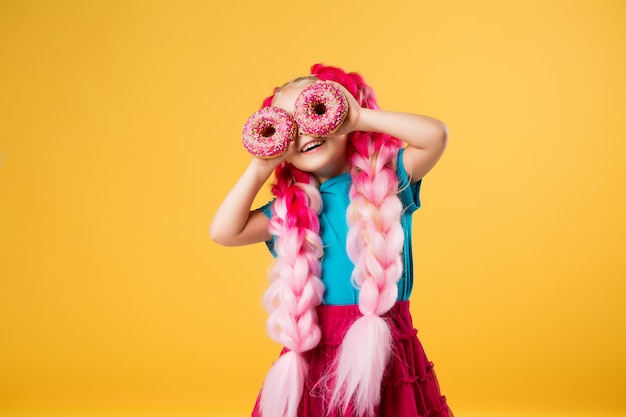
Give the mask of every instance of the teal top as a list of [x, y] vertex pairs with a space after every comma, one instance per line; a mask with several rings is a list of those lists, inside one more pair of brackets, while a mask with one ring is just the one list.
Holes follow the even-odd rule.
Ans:
[[[329, 305], [343, 305], [358, 304], [358, 298], [359, 290], [352, 285], [351, 276], [354, 266], [346, 251], [346, 241], [348, 230], [346, 215], [347, 208], [350, 202], [349, 193], [352, 182], [350, 173], [344, 173], [329, 179], [319, 186], [322, 199], [322, 210], [320, 216], [320, 233], [324, 247], [324, 254], [321, 260], [322, 270], [322, 280], [326, 288], [323, 303]], [[408, 300], [411, 294], [413, 285], [412, 234], [412, 215], [420, 206], [420, 195], [421, 180], [411, 185], [402, 161], [403, 149], [398, 153], [398, 161], [399, 197], [403, 206], [401, 222], [404, 233], [403, 266], [403, 274], [398, 283], [398, 300]], [[272, 200], [259, 209], [270, 219], [272, 215]], [[275, 237], [265, 242], [273, 256], [277, 256], [274, 250]]]

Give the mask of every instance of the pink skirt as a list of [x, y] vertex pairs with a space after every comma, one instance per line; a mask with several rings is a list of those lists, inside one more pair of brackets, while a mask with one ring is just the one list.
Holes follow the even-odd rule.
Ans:
[[[421, 344], [417, 337], [417, 331], [413, 326], [408, 301], [400, 301], [385, 315], [391, 326], [394, 342], [392, 354], [381, 388], [381, 399], [376, 416], [381, 417], [452, 417], [453, 415], [440, 391], [437, 379], [433, 369], [433, 363], [428, 360]], [[318, 307], [319, 324], [322, 330], [322, 338], [320, 344], [314, 349], [304, 354], [309, 364], [309, 370], [299, 410], [298, 417], [358, 417], [351, 409], [346, 415], [339, 410], [327, 411], [327, 405], [332, 392], [326, 384], [321, 383], [338, 354], [340, 345], [345, 334], [352, 323], [361, 316], [358, 305], [338, 306], [323, 305]], [[252, 417], [274, 417], [272, 416], [261, 416], [259, 408], [260, 394], [252, 413]]]

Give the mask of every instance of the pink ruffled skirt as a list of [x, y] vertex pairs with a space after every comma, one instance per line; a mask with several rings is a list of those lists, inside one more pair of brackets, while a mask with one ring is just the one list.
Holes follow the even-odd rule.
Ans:
[[[381, 388], [381, 399], [377, 412], [377, 417], [452, 417], [453, 415], [440, 391], [437, 379], [433, 369], [433, 363], [428, 360], [421, 344], [417, 337], [417, 331], [414, 327], [409, 309], [409, 301], [398, 301], [390, 312], [385, 315], [391, 326], [394, 342], [392, 354]], [[328, 412], [327, 407], [332, 392], [324, 381], [339, 352], [339, 348], [345, 334], [352, 323], [361, 316], [358, 305], [338, 306], [321, 305], [318, 309], [319, 324], [322, 330], [322, 338], [320, 344], [314, 349], [304, 354], [309, 364], [309, 370], [299, 410], [298, 417], [357, 417], [353, 410], [349, 409], [347, 415], [338, 410]], [[260, 415], [258, 398], [251, 416], [256, 417], [274, 417]]]

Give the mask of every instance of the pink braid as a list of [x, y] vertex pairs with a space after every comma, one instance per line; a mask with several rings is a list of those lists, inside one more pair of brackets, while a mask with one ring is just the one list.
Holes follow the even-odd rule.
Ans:
[[[316, 307], [321, 303], [325, 289], [321, 279], [321, 267], [322, 245], [318, 215], [321, 209], [321, 197], [314, 177], [297, 169], [288, 163], [282, 163], [275, 171], [276, 179], [272, 191], [276, 197], [269, 229], [276, 238], [275, 250], [278, 256], [270, 275], [270, 286], [264, 296], [266, 308], [270, 314], [266, 324], [269, 336], [289, 349], [274, 364], [267, 375], [262, 389], [260, 405], [262, 415], [266, 417], [296, 417], [309, 366], [301, 354], [319, 345], [321, 332], [317, 322]], [[264, 100], [264, 106], [271, 105], [271, 98]]]
[[[402, 273], [401, 254], [404, 236], [400, 221], [402, 206], [398, 196], [398, 180], [396, 172], [396, 159], [402, 142], [387, 135], [368, 132], [353, 132], [351, 140], [350, 163], [353, 183], [350, 192], [350, 203], [347, 213], [349, 229], [346, 245], [348, 254], [355, 266], [352, 275], [353, 282], [359, 289], [359, 308], [363, 316], [356, 320], [348, 330], [342, 343], [335, 371], [335, 386], [330, 402], [330, 409], [342, 406], [345, 414], [351, 403], [359, 416], [373, 416], [380, 399], [381, 384], [391, 351], [392, 337], [388, 323], [381, 316], [392, 308], [397, 298], [397, 285]], [[373, 90], [367, 85], [359, 74], [346, 72], [334, 67], [325, 67], [319, 64], [312, 67], [312, 73], [320, 79], [338, 81], [355, 97], [361, 106], [374, 109], [378, 108]]]

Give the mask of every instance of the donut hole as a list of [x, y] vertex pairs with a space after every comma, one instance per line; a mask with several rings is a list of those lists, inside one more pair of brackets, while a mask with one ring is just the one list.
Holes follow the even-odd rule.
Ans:
[[263, 129], [261, 133], [262, 136], [267, 138], [273, 136], [276, 132], [275, 128], [271, 126], [268, 126]]
[[320, 116], [325, 114], [327, 110], [325, 105], [323, 104], [325, 103], [318, 103], [314, 105], [313, 110], [316, 115]]

